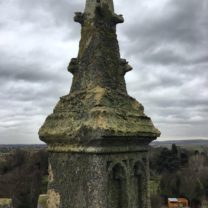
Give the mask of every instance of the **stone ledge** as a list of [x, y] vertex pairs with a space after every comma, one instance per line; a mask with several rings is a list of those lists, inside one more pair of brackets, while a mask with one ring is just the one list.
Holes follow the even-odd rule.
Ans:
[[75, 153], [100, 154], [119, 153], [140, 152], [147, 152], [149, 147], [148, 148], [148, 144], [155, 138], [124, 138], [120, 137], [116, 138], [111, 137], [113, 138], [105, 138], [104, 137], [102, 141], [97, 140], [93, 140], [87, 144], [57, 144], [49, 144], [48, 147], [48, 151], [51, 152], [62, 152]]

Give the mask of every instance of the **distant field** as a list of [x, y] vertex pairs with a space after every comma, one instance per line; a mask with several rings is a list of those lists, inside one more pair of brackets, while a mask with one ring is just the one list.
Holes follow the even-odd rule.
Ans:
[[[204, 151], [208, 152], [208, 139], [206, 140], [178, 140], [160, 141], [155, 141], [150, 144], [153, 147], [165, 147], [169, 148], [173, 145], [171, 144], [175, 144], [178, 146], [183, 147], [187, 149], [194, 150]], [[23, 145], [25, 144], [18, 145], [14, 144], [10, 145], [11, 144], [5, 145], [1, 145], [0, 143], [0, 155], [1, 157], [1, 153], [8, 153], [15, 150], [19, 149], [28, 150], [34, 150], [45, 149], [47, 146], [44, 144], [39, 144]]]
[[183, 147], [187, 149], [192, 149], [202, 151], [208, 151], [208, 139], [206, 140], [178, 140], [162, 141], [155, 141], [151, 143], [151, 146], [156, 147], [165, 147], [169, 148], [173, 145], [171, 144], [176, 144], [178, 146]]
[[[152, 142], [151, 145], [153, 146], [162, 145], [160, 146], [166, 145], [170, 145], [174, 144], [179, 145], [198, 145], [207, 145], [208, 147], [208, 138], [203, 140], [202, 139], [198, 140], [197, 139], [193, 140], [175, 140], [159, 141], [157, 140]], [[31, 149], [38, 148], [46, 148], [46, 145], [44, 144], [0, 144], [0, 149], [10, 149], [33, 148]]]
[[3, 153], [8, 153], [14, 151], [18, 149], [19, 151], [19, 149], [24, 150], [33, 150], [31, 151], [36, 150], [45, 149], [47, 146], [43, 144], [38, 144], [32, 145], [34, 144], [28, 145], [23, 145], [25, 144], [19, 145], [14, 144], [10, 145], [11, 144], [5, 145], [1, 145], [0, 143], [0, 156]]

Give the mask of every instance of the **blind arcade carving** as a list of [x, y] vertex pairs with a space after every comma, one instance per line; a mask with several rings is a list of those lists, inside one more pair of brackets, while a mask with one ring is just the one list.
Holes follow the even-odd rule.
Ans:
[[81, 24], [81, 37], [78, 55], [76, 58], [72, 58], [67, 70], [73, 74], [72, 86], [69, 93], [61, 98], [40, 129], [39, 134], [41, 140], [47, 143], [49, 152], [50, 172], [50, 179], [48, 187], [49, 206], [55, 208], [150, 208], [149, 194], [148, 189], [148, 144], [157, 138], [160, 134], [159, 130], [154, 127], [150, 117], [146, 116], [144, 112], [144, 107], [127, 93], [126, 85], [124, 77], [132, 68], [125, 59], [121, 58], [116, 33], [116, 24], [124, 22], [123, 16], [114, 13], [113, 0], [86, 0], [85, 12], [76, 12], [73, 20]]
[[131, 159], [129, 160], [125, 160], [113, 162], [108, 162], [108, 208], [126, 208], [130, 207], [135, 208], [147, 208], [147, 197], [146, 195], [148, 191], [148, 173], [146, 169], [146, 159], [137, 161]]

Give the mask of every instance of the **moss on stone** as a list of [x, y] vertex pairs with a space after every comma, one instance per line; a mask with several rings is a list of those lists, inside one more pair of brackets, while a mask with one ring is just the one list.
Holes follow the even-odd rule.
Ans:
[[51, 144], [57, 143], [74, 144], [81, 144], [89, 142], [93, 140], [101, 140], [105, 137], [115, 136], [124, 137], [145, 137], [154, 139], [161, 134], [154, 126], [150, 118], [145, 115], [143, 106], [133, 98], [128, 95], [126, 89], [123, 67], [120, 56], [119, 49], [115, 27], [115, 24], [112, 19], [115, 15], [109, 7], [109, 2], [101, 1], [100, 6], [96, 6], [92, 17], [84, 13], [84, 20], [82, 25], [81, 38], [78, 56], [76, 60], [77, 68], [74, 72], [72, 87], [69, 95], [62, 97], [56, 106], [53, 113], [49, 115], [39, 132], [41, 140]]
[[10, 208], [8, 207], [12, 208], [12, 200], [8, 198], [0, 198], [0, 208]]
[[54, 110], [54, 113], [48, 117], [45, 123], [39, 133], [42, 138], [50, 138], [54, 139], [54, 143], [60, 142], [61, 143], [82, 143], [82, 141], [97, 139], [101, 139], [105, 136], [137, 136], [156, 138], [160, 133], [153, 125], [151, 119], [144, 114], [143, 110], [143, 106], [131, 97], [113, 90], [97, 86], [95, 88], [84, 91], [73, 93], [62, 98], [61, 99]]
[[47, 193], [47, 198], [48, 196], [47, 202], [48, 208], [59, 208], [60, 206], [60, 193], [59, 193], [53, 189], [49, 189]]
[[38, 208], [51, 208], [47, 206], [47, 198], [48, 198], [46, 194], [42, 194], [39, 196], [38, 203]]
[[[150, 118], [144, 114], [144, 109], [141, 104], [127, 94], [126, 86], [124, 78], [125, 73], [130, 70], [125, 59], [121, 59], [119, 49], [116, 32], [116, 24], [123, 21], [123, 17], [113, 13], [113, 0], [87, 0], [85, 13], [81, 15], [81, 21], [82, 29], [78, 57], [71, 62], [73, 77], [72, 87], [69, 94], [60, 98], [52, 114], [48, 116], [39, 133], [41, 140], [48, 144], [49, 156], [49, 166], [48, 207], [53, 208], [118, 208], [135, 207], [150, 208], [148, 189], [148, 144], [161, 134], [154, 126]], [[73, 64], [76, 65], [76, 69], [73, 68]]]
[[[147, 156], [147, 151], [141, 152], [131, 152], [124, 154], [115, 153], [113, 154], [95, 154], [65, 153], [51, 153], [49, 158], [54, 174], [54, 181], [49, 184], [49, 189], [53, 189], [60, 193], [61, 202], [60, 205], [61, 208], [107, 208], [107, 207], [114, 208], [126, 208], [126, 203], [135, 207], [149, 208], [148, 204], [147, 190], [148, 192], [148, 172], [147, 165], [148, 161]], [[142, 165], [142, 195], [137, 188], [139, 185], [135, 171], [138, 167], [138, 163]], [[126, 202], [121, 207], [116, 204], [111, 201], [118, 201], [118, 192], [128, 194], [120, 195], [119, 201]], [[121, 176], [119, 170], [116, 170], [115, 166], [120, 166], [123, 170]], [[122, 181], [117, 179], [120, 175], [126, 184], [117, 184]], [[143, 206], [139, 206], [140, 197], [143, 203]], [[140, 166], [138, 170], [141, 170]]]

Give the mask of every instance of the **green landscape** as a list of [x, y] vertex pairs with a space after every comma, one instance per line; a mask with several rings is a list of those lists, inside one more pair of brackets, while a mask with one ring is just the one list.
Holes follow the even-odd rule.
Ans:
[[[182, 197], [188, 199], [189, 203], [192, 208], [197, 208], [199, 207], [208, 208], [208, 141], [204, 140], [190, 140], [188, 141], [177, 141], [153, 142], [150, 147], [150, 181], [149, 186], [151, 197], [152, 208], [158, 208], [167, 207], [167, 198], [178, 198]], [[48, 158], [47, 150], [45, 145], [0, 145], [0, 207], [3, 208], [7, 207], [22, 208], [46, 208], [46, 198], [44, 194], [47, 192]], [[39, 206], [38, 203], [38, 197], [39, 199]]]

